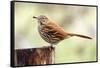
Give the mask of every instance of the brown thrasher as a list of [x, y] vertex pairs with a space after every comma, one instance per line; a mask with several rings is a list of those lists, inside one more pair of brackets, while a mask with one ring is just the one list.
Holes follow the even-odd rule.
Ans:
[[37, 17], [34, 16], [32, 17], [38, 20], [38, 30], [40, 34], [40, 35], [42, 38], [43, 39], [47, 42], [51, 44], [51, 45], [56, 44], [65, 39], [69, 37], [75, 36], [84, 38], [88, 39], [92, 39], [92, 38], [87, 36], [78, 34], [70, 33], [65, 32], [59, 25], [50, 20], [45, 16], [43, 15], [41, 15]]

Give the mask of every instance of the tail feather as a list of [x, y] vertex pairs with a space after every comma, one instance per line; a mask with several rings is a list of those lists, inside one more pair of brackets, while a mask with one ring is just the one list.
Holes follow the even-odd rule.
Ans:
[[75, 36], [84, 38], [89, 39], [93, 39], [91, 37], [83, 35], [78, 34], [74, 34], [70, 33], [69, 35], [71, 36]]

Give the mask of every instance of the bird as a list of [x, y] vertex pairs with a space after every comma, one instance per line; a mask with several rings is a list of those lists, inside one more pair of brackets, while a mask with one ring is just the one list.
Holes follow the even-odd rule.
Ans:
[[38, 15], [40, 16], [33, 16], [33, 18], [37, 20], [38, 24], [38, 31], [43, 40], [44, 40], [48, 43], [52, 45], [51, 46], [55, 45], [62, 41], [62, 40], [67, 39], [74, 36], [83, 38], [88, 39], [93, 39], [91, 37], [84, 35], [73, 33], [68, 32], [64, 31], [64, 29], [59, 25], [55, 22], [50, 20], [47, 16], [43, 15]]

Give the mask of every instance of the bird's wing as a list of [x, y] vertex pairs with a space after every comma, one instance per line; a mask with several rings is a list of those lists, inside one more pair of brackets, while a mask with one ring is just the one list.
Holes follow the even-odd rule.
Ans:
[[66, 33], [62, 27], [61, 27], [57, 24], [55, 22], [49, 21], [47, 27], [48, 27], [52, 28], [50, 29], [53, 30], [60, 34], [65, 35], [66, 35]]

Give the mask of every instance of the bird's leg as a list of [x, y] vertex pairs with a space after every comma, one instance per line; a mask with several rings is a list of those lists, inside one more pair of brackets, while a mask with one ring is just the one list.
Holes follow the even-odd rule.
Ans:
[[50, 44], [51, 49], [54, 50], [53, 44]]

